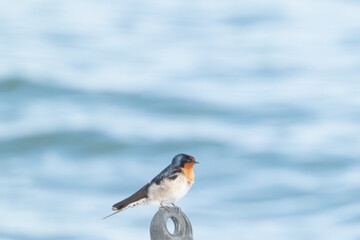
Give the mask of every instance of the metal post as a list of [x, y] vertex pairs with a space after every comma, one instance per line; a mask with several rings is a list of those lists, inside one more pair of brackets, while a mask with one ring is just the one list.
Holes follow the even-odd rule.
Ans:
[[[191, 223], [187, 217], [180, 209], [173, 207], [169, 207], [165, 208], [161, 207], [154, 216], [151, 222], [150, 231], [151, 240], [193, 240], [193, 236]], [[167, 219], [171, 218], [175, 225], [174, 233], [170, 233], [167, 227]]]

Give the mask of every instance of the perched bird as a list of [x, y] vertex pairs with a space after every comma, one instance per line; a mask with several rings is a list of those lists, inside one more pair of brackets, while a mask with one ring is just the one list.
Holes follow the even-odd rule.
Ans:
[[184, 154], [178, 154], [173, 158], [172, 163], [161, 172], [153, 179], [139, 190], [129, 197], [113, 205], [112, 210], [116, 212], [104, 217], [104, 219], [128, 208], [137, 206], [148, 205], [160, 205], [162, 206], [171, 204], [175, 207], [174, 203], [184, 197], [194, 182], [194, 175], [193, 168], [197, 161], [195, 161], [194, 157]]

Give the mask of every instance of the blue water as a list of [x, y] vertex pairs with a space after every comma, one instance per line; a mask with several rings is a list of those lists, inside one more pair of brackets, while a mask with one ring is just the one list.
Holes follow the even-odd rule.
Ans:
[[0, 14], [0, 239], [32, 240], [39, 239], [149, 239], [150, 222], [158, 207], [154, 206], [129, 209], [106, 220], [100, 219], [110, 213], [111, 205], [137, 190], [170, 163], [173, 156], [181, 152], [193, 155], [200, 164], [195, 167], [196, 181], [187, 196], [177, 203], [192, 221], [195, 239], [291, 240], [316, 239], [323, 240], [360, 239], [360, 14], [360, 1], [303, 1], [120, 1], [30, 1], [20, 0], [1, 2]]

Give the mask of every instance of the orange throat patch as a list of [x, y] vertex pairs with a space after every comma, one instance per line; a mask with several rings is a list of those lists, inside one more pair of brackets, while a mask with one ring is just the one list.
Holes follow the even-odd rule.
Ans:
[[194, 182], [194, 178], [195, 178], [193, 170], [194, 164], [195, 163], [185, 163], [183, 168], [181, 168], [184, 173], [187, 180], [189, 184], [192, 184]]

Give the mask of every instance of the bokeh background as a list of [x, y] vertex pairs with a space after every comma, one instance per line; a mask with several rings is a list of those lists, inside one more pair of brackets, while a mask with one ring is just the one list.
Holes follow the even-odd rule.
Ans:
[[111, 212], [111, 206], [141, 187], [165, 167], [177, 153], [191, 154], [201, 163], [195, 167], [196, 182], [186, 197], [177, 203], [192, 221], [195, 239], [292, 240], [308, 239], [331, 240], [360, 238], [360, 20], [360, 1], [352, 0], [287, 1], [283, 0], [227, 1], [192, 1], [90, 0], [84, 1], [4, 0], [0, 5], [0, 240], [64, 239], [68, 240], [89, 239], [149, 239], [149, 224], [158, 207], [154, 206], [129, 209], [106, 220], [100, 219]]

